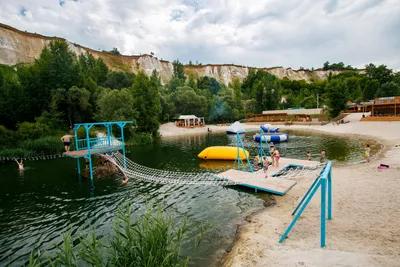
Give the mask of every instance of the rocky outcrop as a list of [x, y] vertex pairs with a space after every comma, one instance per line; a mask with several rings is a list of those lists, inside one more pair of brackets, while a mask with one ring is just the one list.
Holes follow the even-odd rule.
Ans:
[[[57, 37], [49, 37], [32, 33], [24, 32], [4, 24], [0, 24], [0, 64], [13, 65], [19, 63], [30, 63], [40, 56], [41, 50], [52, 41], [57, 39], [66, 41], [69, 45], [70, 49], [78, 55], [84, 53], [90, 53], [96, 58], [101, 57], [110, 69], [137, 72], [141, 70], [150, 75], [155, 70], [159, 73], [161, 80], [165, 83], [171, 78], [173, 71], [173, 66], [171, 62], [159, 59], [151, 55], [129, 56], [120, 56], [95, 50], [78, 45]], [[210, 64], [199, 66], [185, 66], [185, 74], [192, 73], [197, 77], [206, 76], [212, 77], [223, 83], [227, 84], [235, 78], [242, 80], [248, 75], [249, 70], [247, 66], [229, 65], [221, 65]], [[263, 68], [261, 69], [280, 78], [286, 77], [292, 80], [304, 80], [309, 81], [312, 79], [326, 79], [330, 72], [337, 75], [340, 71], [329, 71], [317, 70], [313, 71], [305, 70], [295, 70], [279, 67], [274, 68]]]

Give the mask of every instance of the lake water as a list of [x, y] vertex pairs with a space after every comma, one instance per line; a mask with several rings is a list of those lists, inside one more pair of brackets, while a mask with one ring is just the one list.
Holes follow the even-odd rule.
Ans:
[[[26, 262], [33, 247], [54, 252], [53, 243], [61, 243], [61, 233], [70, 230], [78, 234], [94, 227], [97, 233], [107, 239], [111, 230], [114, 214], [122, 201], [127, 199], [132, 201], [136, 217], [143, 213], [147, 202], [154, 203], [164, 202], [164, 209], [179, 221], [188, 215], [190, 224], [194, 227], [203, 223], [211, 223], [212, 227], [206, 236], [199, 250], [198, 255], [207, 259], [196, 264], [200, 266], [209, 265], [216, 259], [220, 259], [224, 251], [233, 241], [236, 229], [251, 212], [262, 208], [264, 201], [269, 195], [237, 187], [206, 186], [198, 185], [162, 185], [131, 181], [125, 186], [121, 185], [121, 177], [117, 176], [99, 179], [93, 188], [89, 181], [77, 177], [75, 160], [68, 158], [52, 159], [25, 162], [25, 172], [19, 173], [16, 163], [10, 162], [0, 163], [0, 266], [8, 264], [19, 266]], [[202, 135], [163, 139], [153, 144], [144, 146], [129, 147], [127, 156], [135, 162], [149, 167], [168, 170], [190, 172], [214, 172], [232, 167], [232, 162], [203, 162], [196, 157], [205, 147], [216, 145], [235, 145], [236, 137], [213, 133]], [[328, 158], [337, 163], [355, 162], [362, 160], [363, 141], [358, 139], [347, 139], [325, 135], [288, 132], [290, 136], [289, 142], [277, 144], [282, 156], [303, 159], [308, 150], [312, 153], [314, 160], [318, 160], [320, 149], [324, 147]], [[250, 134], [243, 137], [246, 148], [254, 156], [258, 149], [258, 143], [253, 141]], [[372, 155], [376, 150], [376, 145], [372, 146]]]

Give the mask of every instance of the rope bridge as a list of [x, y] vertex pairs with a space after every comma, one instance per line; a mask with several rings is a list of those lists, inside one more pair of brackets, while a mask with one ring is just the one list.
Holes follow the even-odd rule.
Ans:
[[[103, 156], [105, 157], [124, 173], [128, 177], [134, 179], [153, 183], [164, 184], [169, 184], [214, 185], [238, 185], [243, 183], [241, 182], [236, 182], [226, 179], [217, 177], [212, 173], [198, 173], [180, 172], [163, 170], [150, 168], [136, 163], [128, 158], [125, 158], [120, 152], [115, 152], [109, 155], [105, 154]], [[317, 176], [322, 165], [319, 166], [310, 168], [311, 167], [297, 168], [290, 168], [282, 171], [275, 177], [269, 177], [268, 180], [298, 178], [308, 176]], [[125, 162], [127, 168], [123, 168]], [[245, 180], [249, 182], [249, 179]]]

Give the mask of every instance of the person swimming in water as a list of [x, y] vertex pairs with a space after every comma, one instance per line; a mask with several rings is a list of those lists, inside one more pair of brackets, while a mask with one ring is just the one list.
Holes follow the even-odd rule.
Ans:
[[19, 163], [15, 158], [15, 162], [18, 164], [19, 170], [24, 170], [23, 160], [21, 159]]
[[266, 156], [263, 156], [262, 161], [263, 166], [263, 170], [266, 175], [265, 174], [265, 178], [268, 178], [267, 171], [268, 171], [269, 163], [269, 162]]
[[370, 148], [369, 144], [366, 144], [365, 148], [364, 157], [365, 157], [367, 162], [370, 162]]
[[325, 150], [323, 149], [321, 149], [321, 154], [320, 161], [321, 163], [325, 162], [326, 156]]
[[308, 151], [306, 155], [306, 159], [309, 161], [311, 161], [311, 153]]

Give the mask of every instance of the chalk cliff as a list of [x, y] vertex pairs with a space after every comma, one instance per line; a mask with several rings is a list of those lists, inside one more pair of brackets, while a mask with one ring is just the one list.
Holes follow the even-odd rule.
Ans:
[[[0, 23], [0, 64], [13, 65], [19, 63], [27, 63], [32, 62], [39, 57], [43, 48], [53, 40], [65, 40], [57, 37], [49, 37], [38, 34], [25, 32]], [[156, 57], [150, 55], [130, 56], [120, 56], [102, 52], [88, 48], [66, 41], [69, 45], [70, 49], [78, 55], [82, 53], [90, 53], [96, 58], [101, 57], [110, 69], [135, 72], [142, 70], [149, 75], [155, 70], [160, 74], [161, 80], [165, 83], [171, 78], [173, 71], [173, 66], [170, 61], [160, 60]], [[235, 78], [242, 80], [247, 77], [249, 69], [245, 66], [216, 64], [209, 64], [200, 66], [185, 66], [185, 73], [192, 72], [196, 77], [207, 76], [214, 77], [220, 82], [227, 84]], [[324, 79], [328, 77], [329, 73], [336, 74], [340, 71], [329, 71], [317, 70], [313, 71], [305, 70], [295, 70], [279, 67], [261, 69], [281, 78], [287, 77], [292, 80], [297, 80]]]

